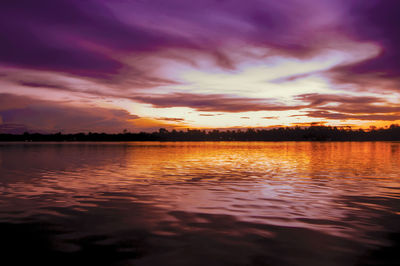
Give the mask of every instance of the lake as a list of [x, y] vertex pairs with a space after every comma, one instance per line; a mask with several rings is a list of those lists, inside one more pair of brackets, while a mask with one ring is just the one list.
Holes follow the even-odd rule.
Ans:
[[2, 260], [10, 259], [14, 264], [93, 265], [400, 265], [400, 142], [128, 142], [124, 143], [0, 143], [0, 225]]

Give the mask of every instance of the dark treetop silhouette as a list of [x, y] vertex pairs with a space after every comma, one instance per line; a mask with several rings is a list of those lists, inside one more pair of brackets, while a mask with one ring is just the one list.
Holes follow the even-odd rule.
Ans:
[[209, 131], [193, 129], [187, 129], [186, 131], [168, 130], [161, 128], [158, 132], [148, 133], [144, 132], [136, 133], [132, 133], [126, 132], [117, 134], [95, 133], [85, 133], [67, 134], [57, 133], [53, 134], [25, 133], [21, 135], [5, 134], [0, 134], [0, 141], [400, 141], [400, 125], [391, 125], [390, 127], [377, 129], [373, 128], [367, 131], [362, 129], [354, 130], [348, 127], [341, 128], [324, 126], [312, 126], [304, 128], [300, 127], [290, 127], [265, 130], [266, 129], [229, 130], [223, 131], [214, 129]]

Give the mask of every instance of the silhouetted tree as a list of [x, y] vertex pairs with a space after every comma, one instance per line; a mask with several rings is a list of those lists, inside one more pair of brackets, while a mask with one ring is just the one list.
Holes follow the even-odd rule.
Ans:
[[222, 131], [215, 129], [210, 131], [194, 129], [187, 129], [186, 131], [168, 130], [164, 128], [160, 128], [157, 132], [149, 133], [144, 132], [136, 133], [131, 133], [126, 130], [118, 134], [91, 133], [64, 134], [60, 132], [53, 134], [42, 134], [25, 132], [21, 135], [5, 134], [0, 134], [0, 141], [376, 141], [380, 140], [393, 141], [400, 141], [400, 125], [393, 124], [385, 128], [378, 128], [374, 127], [366, 131], [362, 129], [354, 130], [348, 127], [313, 126], [304, 128], [298, 127], [277, 128], [268, 130], [264, 129], [256, 129], [250, 128], [245, 131], [239, 130], [230, 130]]

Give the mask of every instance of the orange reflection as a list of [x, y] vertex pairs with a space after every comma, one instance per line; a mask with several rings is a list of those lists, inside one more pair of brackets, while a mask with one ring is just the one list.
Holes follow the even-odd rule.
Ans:
[[[17, 198], [31, 198], [48, 196], [51, 200], [42, 202], [43, 206], [74, 207], [80, 210], [96, 205], [96, 202], [123, 198], [157, 208], [161, 213], [154, 222], [175, 219], [168, 214], [173, 211], [229, 215], [246, 222], [316, 229], [333, 235], [358, 235], [362, 240], [364, 230], [377, 230], [380, 225], [372, 223], [361, 226], [357, 220], [343, 226], [343, 220], [350, 216], [365, 215], [370, 219], [380, 214], [372, 210], [390, 211], [387, 206], [379, 202], [363, 202], [361, 198], [399, 197], [400, 143], [392, 142], [230, 142], [203, 142], [153, 143], [137, 142], [135, 143], [91, 144], [44, 144], [18, 145], [1, 150], [2, 168], [7, 185], [2, 186], [2, 196]], [[17, 158], [28, 163], [22, 167]], [[16, 172], [19, 178], [15, 179]]]

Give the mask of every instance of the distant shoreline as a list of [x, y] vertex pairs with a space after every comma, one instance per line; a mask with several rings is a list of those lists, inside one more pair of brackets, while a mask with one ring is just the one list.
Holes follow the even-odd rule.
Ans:
[[301, 142], [330, 143], [361, 142], [400, 142], [400, 140], [173, 140], [175, 141], [167, 140], [128, 140], [124, 141], [112, 140], [74, 140], [63, 140], [59, 141], [45, 140], [23, 141], [7, 140], [0, 140], [0, 144], [5, 143], [23, 144], [38, 143], [47, 143], [51, 144], [52, 143], [56, 144], [69, 143], [132, 143], [136, 142], [157, 143], [180, 143], [191, 142], [195, 143], [206, 142], [211, 142], [215, 143], [222, 142], [239, 142], [248, 143], [265, 142], [265, 143], [269, 142], [273, 143], [274, 142], [289, 142], [296, 143], [296, 142], [300, 143]]
[[146, 132], [134, 133], [125, 132], [116, 134], [96, 133], [87, 133], [65, 134], [60, 133], [50, 134], [31, 133], [17, 134], [0, 134], [0, 142], [114, 142], [137, 141], [172, 141], [176, 142], [193, 141], [268, 141], [272, 142], [275, 141], [400, 141], [400, 125], [391, 125], [390, 127], [377, 129], [373, 128], [367, 131], [362, 129], [354, 130], [346, 128], [341, 128], [322, 126], [313, 126], [305, 128], [295, 127], [279, 128], [266, 130], [266, 129], [228, 130], [205, 130], [189, 129], [185, 131], [167, 130], [162, 128], [155, 132], [150, 133]]

